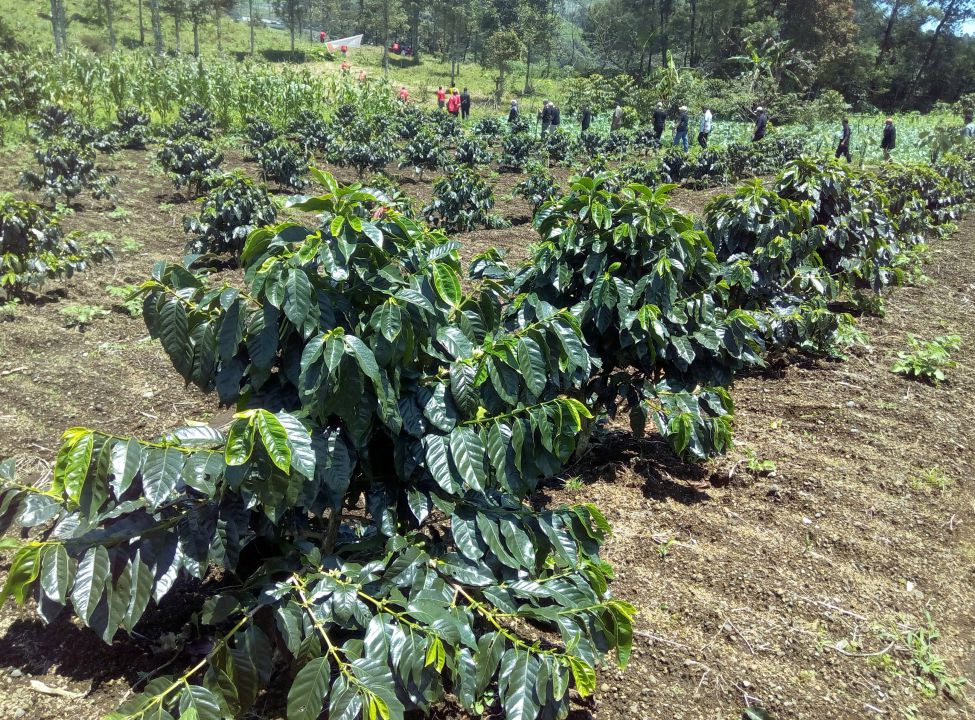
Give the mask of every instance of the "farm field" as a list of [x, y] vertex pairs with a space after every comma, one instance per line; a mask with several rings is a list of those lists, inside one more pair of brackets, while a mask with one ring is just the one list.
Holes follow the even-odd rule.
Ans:
[[[968, 338], [973, 328], [973, 226], [966, 220], [956, 234], [934, 246], [926, 286], [897, 289], [889, 299], [886, 318], [865, 321], [871, 345], [844, 362], [817, 360], [778, 364], [735, 385], [737, 450], [702, 466], [681, 464], [653, 437], [636, 442], [622, 428], [605, 436], [584, 461], [538, 491], [532, 501], [543, 506], [585, 501], [604, 507], [615, 532], [603, 551], [618, 573], [613, 593], [642, 609], [635, 624], [633, 660], [623, 674], [601, 673], [595, 696], [576, 707], [597, 717], [737, 718], [748, 701], [774, 709], [783, 717], [830, 718], [913, 712], [913, 717], [967, 717], [966, 705], [926, 693], [918, 664], [926, 651], [943, 658], [949, 674], [973, 673], [973, 495], [966, 481], [973, 471], [971, 404], [975, 370], [967, 361], [952, 375], [951, 391], [904, 382], [887, 369], [908, 332], [927, 337], [949, 328]], [[208, 418], [216, 411], [212, 399], [181, 385], [157, 343], [148, 340], [141, 318], [129, 317], [105, 288], [140, 282], [155, 259], [178, 260], [182, 251], [181, 218], [188, 209], [161, 174], [147, 171], [147, 154], [128, 150], [108, 161], [127, 190], [113, 220], [95, 203], [84, 203], [64, 221], [68, 229], [109, 234], [129, 250], [49, 293], [49, 302], [11, 312], [1, 325], [0, 456], [15, 455], [37, 473], [48, 467], [64, 427], [77, 424], [149, 437], [190, 418]], [[46, 629], [30, 612], [17, 613], [6, 607], [2, 625], [2, 716], [57, 719], [108, 712], [124, 697], [130, 684], [171, 656], [150, 629], [111, 648], [65, 619]], [[61, 308], [69, 302], [113, 309], [82, 332], [65, 329]], [[472, 234], [470, 245], [523, 249], [525, 233], [518, 227]], [[188, 612], [192, 594], [164, 602], [154, 626], [173, 627]], [[2, 163], [5, 188], [29, 161], [23, 152], [6, 152]], [[29, 688], [32, 678], [83, 695], [80, 699], [44, 696]], [[683, 209], [700, 210], [702, 192], [678, 191], [672, 202]], [[910, 650], [906, 634], [927, 628], [940, 633]], [[429, 180], [405, 186], [420, 201], [429, 200]], [[531, 208], [513, 201], [504, 214], [521, 221]], [[755, 458], [774, 462], [774, 471], [748, 469]], [[233, 161], [255, 174], [253, 163]], [[44, 397], [50, 414], [37, 412]]]
[[[137, 51], [0, 52], [0, 718], [135, 720], [328, 720], [671, 718], [677, 719], [971, 718], [969, 679], [975, 672], [975, 553], [973, 304], [975, 300], [975, 124], [958, 131], [965, 103], [895, 116], [901, 138], [890, 163], [881, 158], [879, 112], [853, 113], [849, 158], [834, 159], [834, 110], [847, 108], [837, 92], [790, 98], [755, 123], [718, 118], [704, 148], [671, 145], [672, 125], [718, 83], [677, 66], [668, 50], [650, 80], [547, 73], [510, 121], [491, 69], [467, 69], [475, 110], [467, 120], [436, 110], [429, 96], [447, 68], [437, 60], [377, 73], [380, 50], [366, 47], [346, 71], [332, 58], [289, 63], [232, 60], [207, 45], [203, 60]], [[752, 52], [757, 75], [741, 74], [719, 87], [735, 118], [751, 117], [757, 83], [785, 83]], [[532, 66], [504, 53], [498, 31], [489, 52], [503, 76]], [[662, 140], [647, 120], [663, 96], [670, 125]], [[549, 106], [541, 134], [534, 102], [550, 89], [566, 115]], [[578, 109], [599, 109], [588, 132], [575, 125]], [[40, 32], [33, 14], [16, 15], [19, 33]]]

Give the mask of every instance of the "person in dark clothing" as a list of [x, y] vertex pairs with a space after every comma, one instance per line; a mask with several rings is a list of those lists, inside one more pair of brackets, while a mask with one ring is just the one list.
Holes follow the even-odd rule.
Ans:
[[891, 151], [896, 148], [896, 130], [892, 118], [888, 117], [885, 122], [881, 145], [885, 162], [890, 162], [891, 158]]
[[551, 106], [551, 130], [557, 129], [560, 125], [560, 109], [553, 103]]
[[580, 109], [580, 121], [581, 131], [584, 132], [588, 131], [591, 125], [593, 117], [593, 113], [588, 105], [583, 105]]
[[618, 100], [615, 105], [611, 119], [611, 133], [619, 131], [622, 127], [623, 117], [623, 110]]
[[685, 153], [689, 150], [688, 132], [689, 126], [688, 108], [682, 105], [679, 109], [679, 114], [675, 131], [673, 145], [676, 146], [681, 145]]
[[653, 112], [652, 120], [653, 124], [653, 129], [656, 139], [659, 144], [665, 129], [667, 114], [662, 102], [658, 102], [656, 108]]
[[587, 132], [591, 124], [592, 118], [592, 112], [588, 106], [585, 105], [580, 108], [580, 118], [581, 132], [583, 133]]
[[836, 158], [845, 157], [848, 163], [852, 161], [850, 149], [850, 144], [852, 133], [848, 119], [844, 118], [842, 122], [842, 128], [839, 143], [835, 155]]
[[517, 99], [512, 99], [511, 101], [508, 118], [508, 125], [515, 123], [519, 117], [519, 108]]
[[471, 97], [467, 88], [465, 86], [460, 96], [460, 106], [462, 119], [466, 119], [469, 117], [471, 105]]
[[553, 105], [547, 99], [543, 101], [543, 106], [540, 113], [541, 129], [541, 137], [544, 138], [551, 128], [553, 115]]
[[759, 142], [765, 137], [767, 129], [768, 117], [766, 112], [763, 107], [759, 106], [756, 110], [757, 114], [755, 124], [755, 129], [752, 142]]

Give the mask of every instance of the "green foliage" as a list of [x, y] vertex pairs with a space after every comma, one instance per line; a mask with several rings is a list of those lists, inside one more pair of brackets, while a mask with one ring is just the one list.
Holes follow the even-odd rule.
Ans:
[[422, 177], [424, 170], [435, 170], [444, 164], [446, 158], [441, 148], [441, 140], [429, 130], [425, 129], [419, 132], [407, 142], [402, 153], [402, 161], [398, 164], [400, 168], [412, 166], [418, 177]]
[[521, 172], [531, 156], [537, 152], [539, 145], [539, 141], [525, 131], [507, 135], [502, 142], [501, 155], [499, 161], [499, 170], [506, 172]]
[[896, 373], [935, 384], [939, 384], [946, 379], [945, 370], [956, 366], [957, 362], [951, 358], [951, 353], [959, 351], [961, 344], [960, 336], [952, 334], [937, 337], [930, 341], [924, 341], [912, 335], [908, 335], [909, 351], [898, 351], [896, 361], [891, 370]]
[[151, 121], [149, 115], [136, 108], [119, 108], [116, 115], [117, 119], [113, 129], [118, 135], [120, 147], [132, 149], [145, 149], [151, 141]]
[[216, 254], [231, 253], [234, 257], [239, 256], [248, 234], [255, 228], [274, 224], [277, 212], [274, 204], [263, 186], [258, 186], [240, 171], [223, 177], [204, 197], [197, 217], [184, 217], [184, 230], [194, 235], [186, 244], [186, 252], [194, 254]]
[[275, 182], [280, 188], [288, 188], [298, 191], [307, 186], [308, 182], [303, 176], [307, 173], [309, 157], [306, 151], [300, 146], [287, 140], [277, 139], [263, 146], [255, 151], [256, 160], [260, 170], [260, 177], [265, 182]]
[[433, 197], [430, 203], [423, 208], [423, 215], [427, 222], [448, 232], [464, 232], [483, 227], [488, 228], [495, 228], [503, 226], [503, 219], [490, 213], [494, 205], [494, 195], [491, 188], [477, 172], [461, 166], [450, 175], [438, 180], [433, 189]]
[[612, 570], [595, 555], [609, 528], [594, 506], [578, 505], [537, 512], [524, 502], [539, 482], [569, 461], [590, 412], [575, 398], [592, 368], [575, 318], [529, 294], [510, 304], [497, 283], [482, 283], [473, 296], [462, 293], [457, 245], [390, 210], [373, 221], [367, 208], [378, 198], [316, 172], [326, 194], [297, 203], [296, 210], [321, 213], [320, 228], [287, 223], [251, 233], [242, 255], [247, 291], [213, 285], [179, 266], [159, 264], [143, 287], [146, 323], [183, 377], [238, 409], [227, 431], [191, 424], [150, 443], [77, 428], [66, 431], [49, 491], [16, 482], [11, 461], [0, 465], [3, 530], [12, 521], [33, 531], [16, 549], [0, 599], [37, 600], [39, 613], [50, 620], [65, 605], [107, 642], [132, 627], [184, 577], [206, 578], [214, 567], [229, 582], [203, 604], [198, 619], [217, 638], [206, 658], [179, 677], [157, 677], [109, 717], [215, 718], [248, 711], [263, 688], [293, 676], [287, 699], [289, 718], [355, 716], [399, 718], [415, 710], [426, 712], [449, 691], [468, 710], [495, 705], [509, 718], [559, 717], [568, 711], [569, 687], [586, 697], [595, 689], [595, 667], [610, 652], [622, 666], [630, 654], [634, 608], [607, 593]]
[[157, 158], [164, 171], [168, 174], [177, 189], [187, 188], [192, 197], [198, 197], [202, 191], [208, 188], [223, 160], [223, 154], [211, 145], [191, 138], [171, 140], [159, 151]]
[[94, 152], [70, 140], [54, 140], [45, 147], [36, 151], [35, 156], [40, 167], [40, 173], [25, 171], [20, 178], [20, 184], [32, 190], [42, 191], [52, 206], [62, 197], [68, 203], [84, 191], [90, 191], [95, 199], [110, 197], [110, 188], [119, 182], [115, 175], [104, 176], [96, 168]]
[[528, 166], [528, 175], [514, 187], [512, 193], [527, 200], [531, 203], [533, 212], [537, 211], [542, 204], [554, 198], [560, 191], [558, 184], [542, 163], [535, 163]]
[[97, 318], [107, 316], [110, 312], [100, 306], [83, 304], [71, 303], [64, 306], [59, 309], [60, 314], [65, 317], [66, 323], [66, 327], [71, 328], [73, 327], [83, 331]]
[[27, 289], [38, 289], [48, 280], [71, 277], [77, 272], [84, 272], [92, 264], [112, 257], [111, 249], [98, 241], [89, 246], [82, 246], [74, 237], [65, 237], [56, 221], [41, 207], [33, 203], [16, 201], [7, 196], [0, 195], [0, 286], [6, 298], [22, 296]]
[[455, 151], [455, 158], [458, 163], [470, 167], [487, 164], [492, 161], [492, 155], [486, 146], [475, 137], [471, 138], [466, 138], [458, 142]]
[[212, 140], [216, 133], [215, 126], [216, 120], [214, 114], [200, 103], [194, 102], [180, 108], [177, 120], [167, 129], [170, 140], [181, 140], [185, 141], [195, 138], [199, 140]]
[[568, 195], [545, 206], [535, 220], [542, 238], [529, 264], [516, 273], [514, 287], [518, 292], [532, 292], [557, 307], [571, 307], [580, 324], [587, 345], [601, 363], [586, 389], [612, 415], [621, 405], [628, 410], [633, 431], [641, 434], [651, 418], [676, 452], [701, 457], [726, 449], [730, 443], [731, 398], [724, 388], [738, 369], [762, 364], [763, 344], [756, 319], [749, 312], [728, 306], [727, 285], [720, 280], [719, 265], [706, 235], [695, 228], [692, 220], [666, 205], [671, 185], [654, 190], [632, 183], [615, 192], [607, 188], [608, 175], [573, 179]]
[[132, 317], [141, 317], [142, 313], [142, 302], [140, 297], [138, 297], [138, 286], [132, 285], [117, 286], [113, 285], [109, 285], [105, 288], [109, 296], [117, 301], [116, 308], [121, 310]]

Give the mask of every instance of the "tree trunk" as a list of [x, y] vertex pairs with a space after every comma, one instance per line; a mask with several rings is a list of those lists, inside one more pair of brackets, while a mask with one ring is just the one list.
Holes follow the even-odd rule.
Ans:
[[255, 52], [255, 34], [254, 30], [255, 24], [255, 19], [253, 13], [253, 0], [248, 0], [249, 14], [249, 23], [250, 45], [250, 55], [253, 56]]
[[111, 50], [114, 52], [116, 48], [116, 37], [114, 29], [114, 25], [113, 8], [114, 0], [104, 0], [104, 5], [106, 17], [106, 22]]
[[182, 10], [178, 8], [174, 14], [175, 36], [175, 45], [176, 53], [180, 55], [181, 49], [181, 36], [182, 14]]
[[696, 35], [697, 13], [697, 0], [690, 0], [691, 19], [690, 20], [690, 60], [689, 65], [693, 66], [696, 62]]
[[906, 96], [907, 99], [913, 97], [920, 79], [927, 67], [934, 52], [934, 50], [944, 30], [950, 23], [954, 21], [954, 14], [958, 0], [953, 0], [948, 3], [927, 47], [925, 54], [909, 86]]
[[526, 55], [526, 74], [525, 79], [524, 94], [527, 95], [530, 93], [530, 74], [532, 62], [532, 50], [529, 44]]
[[384, 0], [383, 5], [383, 52], [382, 63], [384, 76], [388, 78], [389, 62], [389, 46], [390, 42], [389, 37], [389, 4], [390, 0]]
[[149, 0], [151, 17], [151, 21], [154, 38], [154, 50], [157, 55], [162, 55], [164, 51], [163, 41], [162, 24], [159, 5], [159, 0]]
[[218, 49], [218, 53], [222, 53], [222, 30], [221, 17], [223, 10], [219, 5], [215, 5], [215, 18], [217, 41]]
[[145, 46], [145, 30], [143, 18], [143, 0], [138, 0], [138, 20], [139, 24], [140, 46]]
[[60, 30], [60, 13], [58, 8], [59, 0], [51, 0], [51, 16], [52, 32], [54, 37], [56, 50], [57, 54], [61, 54], [63, 50], [62, 42], [62, 38]]
[[295, 39], [296, 19], [295, 15], [296, 11], [296, 4], [298, 0], [290, 0], [288, 6], [289, 12], [290, 45], [292, 60], [295, 52]]
[[894, 0], [892, 4], [890, 13], [876, 59], [875, 66], [879, 67], [887, 53], [890, 51], [892, 43], [892, 34], [903, 0]]
[[195, 13], [192, 18], [192, 27], [194, 47], [194, 57], [198, 58], [200, 54], [199, 39], [199, 18]]
[[67, 18], [64, 0], [58, 0], [59, 24], [61, 34], [62, 46], [64, 50], [68, 50], [67, 25]]

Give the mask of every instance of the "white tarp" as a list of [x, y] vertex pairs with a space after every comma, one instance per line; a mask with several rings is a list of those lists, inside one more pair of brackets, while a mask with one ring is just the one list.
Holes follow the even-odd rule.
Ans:
[[327, 40], [326, 44], [329, 50], [340, 50], [343, 45], [349, 48], [357, 48], [361, 46], [363, 34], [337, 39]]

